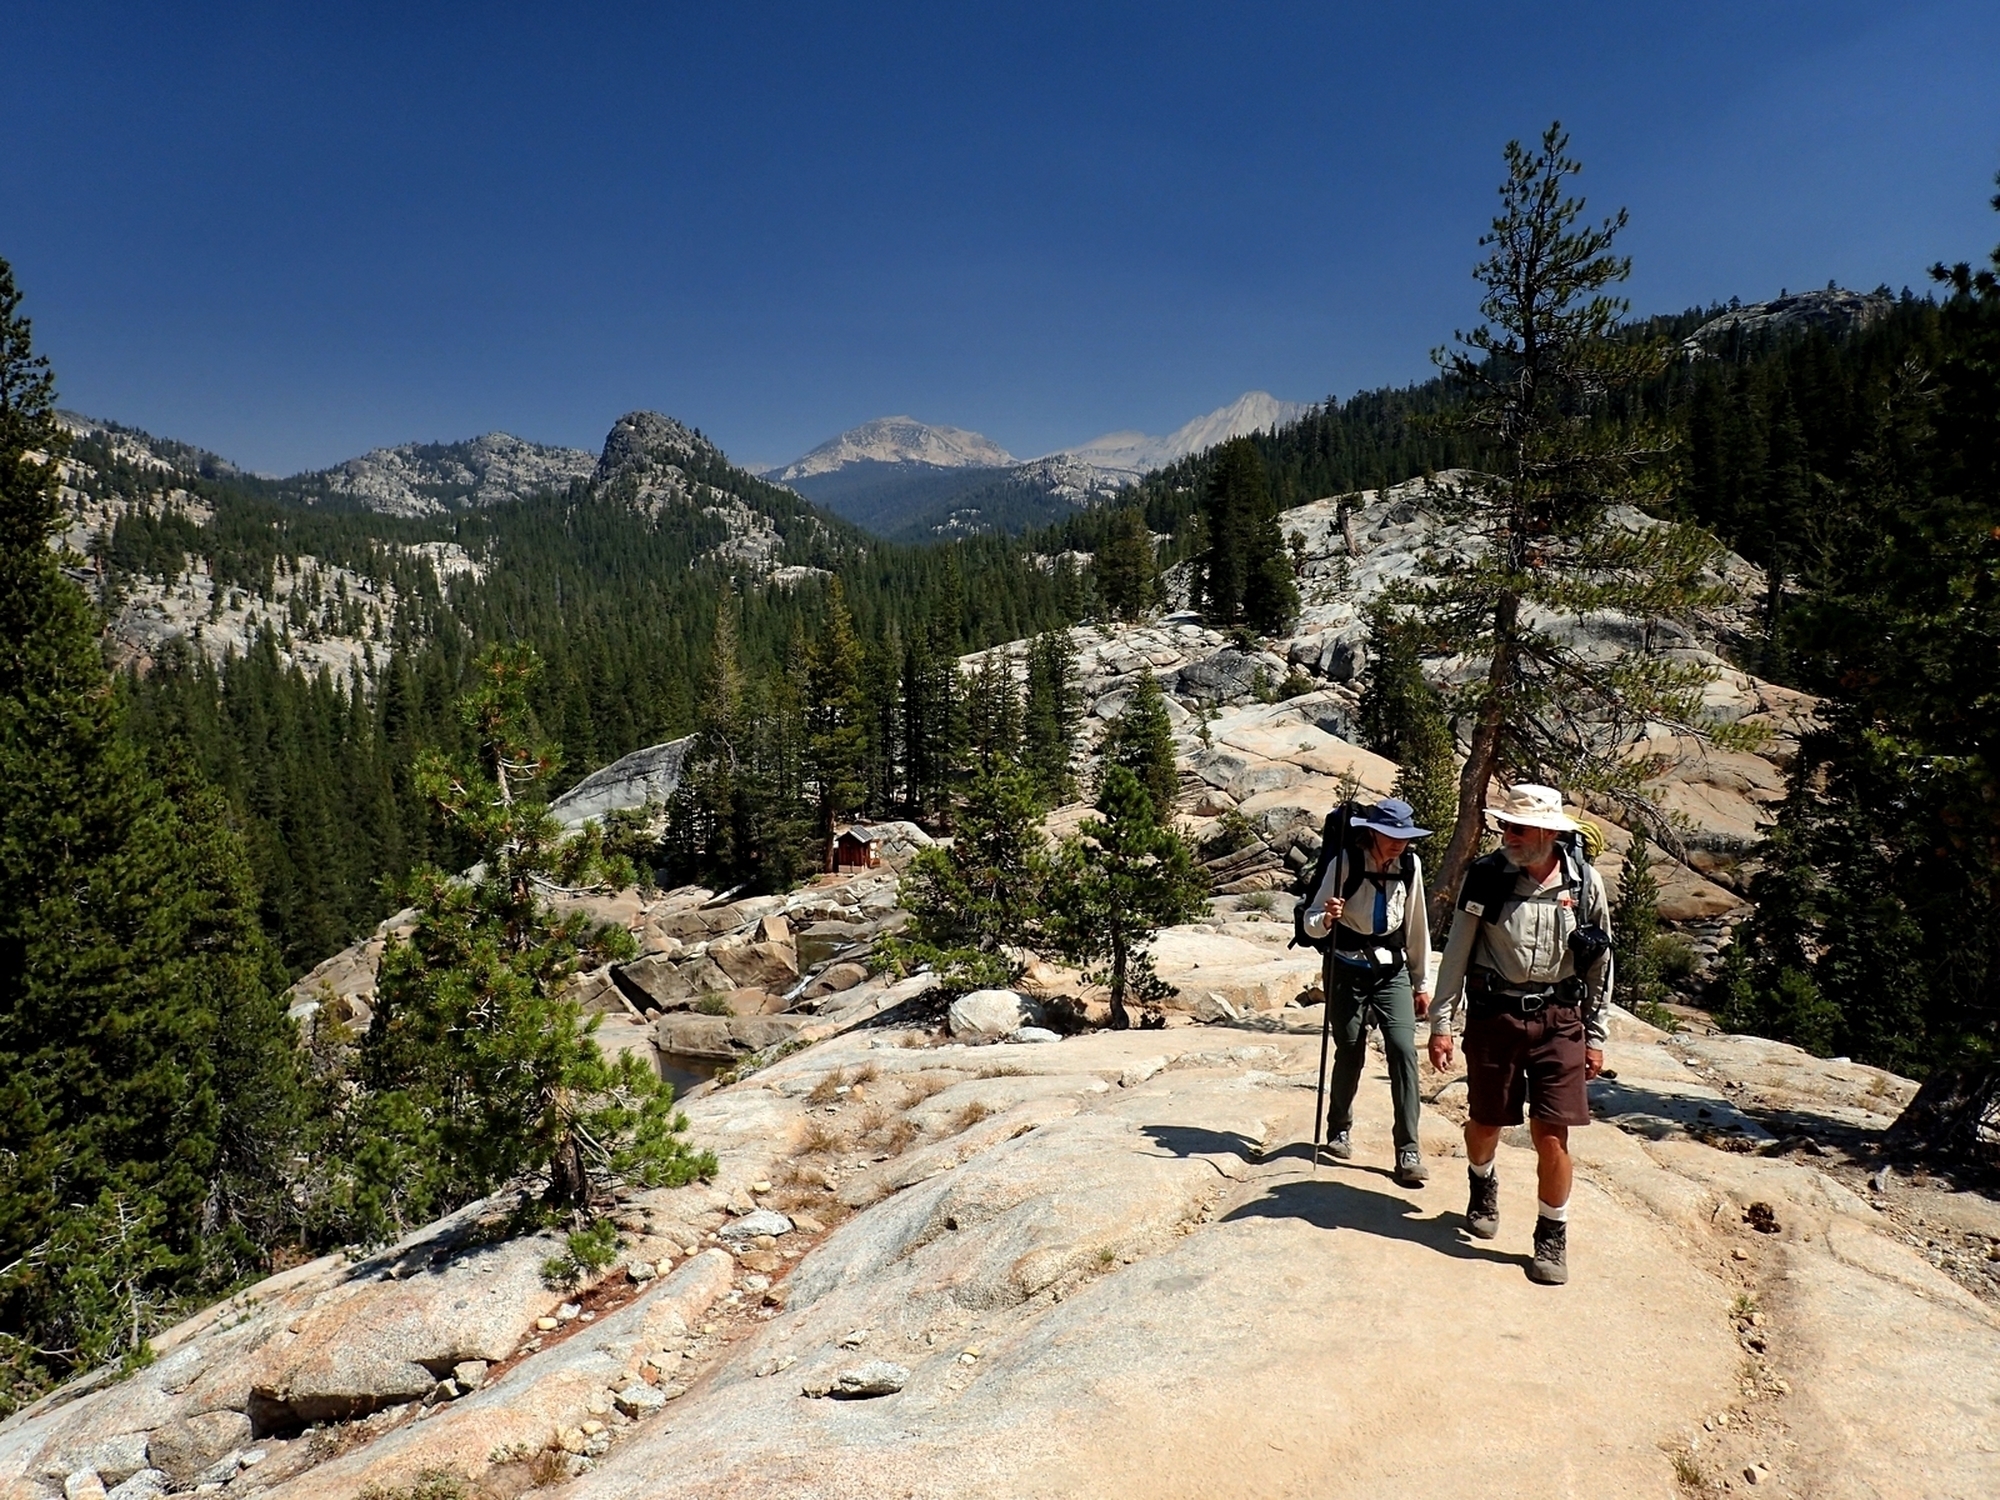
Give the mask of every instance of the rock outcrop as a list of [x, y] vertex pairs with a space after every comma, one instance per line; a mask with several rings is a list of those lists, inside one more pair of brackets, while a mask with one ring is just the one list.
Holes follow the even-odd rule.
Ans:
[[[1512, 1131], [1500, 1147], [1501, 1238], [1470, 1240], [1460, 1218], [1456, 1088], [1423, 1117], [1430, 1188], [1390, 1185], [1386, 1070], [1373, 1059], [1362, 1084], [1353, 1163], [1312, 1168], [1306, 1159], [1320, 1013], [1312, 1007], [1256, 1022], [965, 1048], [908, 1030], [843, 1035], [686, 1103], [696, 1137], [722, 1161], [714, 1183], [632, 1195], [617, 1208], [623, 1263], [578, 1294], [549, 1290], [531, 1271], [554, 1237], [488, 1242], [505, 1204], [475, 1207], [366, 1260], [331, 1257], [272, 1279], [157, 1340], [158, 1361], [121, 1382], [84, 1383], [0, 1425], [0, 1493], [12, 1500], [76, 1500], [108, 1477], [292, 1500], [345, 1500], [443, 1474], [484, 1495], [575, 1476], [578, 1500], [651, 1496], [1382, 1495], [1434, 1473], [1471, 1495], [1671, 1495], [1757, 1471], [1774, 1492], [1836, 1497], [1984, 1496], [2000, 1483], [1984, 1416], [2000, 1397], [2000, 1279], [1959, 1246], [2000, 1247], [2000, 1211], [1988, 1200], [1932, 1193], [1871, 1168], [1866, 1141], [1914, 1087], [1889, 1075], [1745, 1038], [1682, 1039], [1615, 1016], [1609, 1073], [1591, 1089], [1598, 1125], [1576, 1132], [1570, 1285], [1551, 1292], [1526, 1277], [1534, 1155]], [[1463, 1399], [1506, 1420], [1412, 1419]]]

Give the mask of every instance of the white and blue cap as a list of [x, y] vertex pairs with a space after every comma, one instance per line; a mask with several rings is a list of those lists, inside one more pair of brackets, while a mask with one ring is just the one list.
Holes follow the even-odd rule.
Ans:
[[1386, 798], [1355, 814], [1352, 821], [1355, 827], [1364, 828], [1390, 838], [1408, 840], [1421, 839], [1429, 836], [1431, 831], [1414, 825], [1414, 810], [1410, 804], [1398, 798]]

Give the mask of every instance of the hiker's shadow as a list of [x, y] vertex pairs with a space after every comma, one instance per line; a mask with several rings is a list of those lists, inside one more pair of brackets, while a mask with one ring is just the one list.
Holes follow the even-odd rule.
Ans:
[[[1307, 1142], [1290, 1142], [1273, 1150], [1265, 1151], [1258, 1141], [1242, 1133], [1175, 1124], [1152, 1124], [1141, 1127], [1141, 1134], [1164, 1151], [1183, 1158], [1230, 1156], [1247, 1163], [1267, 1165], [1291, 1159], [1310, 1164], [1313, 1147]], [[1349, 1162], [1342, 1164], [1342, 1170], [1392, 1178], [1394, 1173], [1385, 1167]]]
[[1241, 1205], [1222, 1216], [1225, 1223], [1260, 1218], [1293, 1218], [1330, 1231], [1348, 1230], [1411, 1242], [1450, 1257], [1529, 1267], [1531, 1256], [1503, 1252], [1472, 1241], [1457, 1215], [1442, 1214], [1426, 1217], [1406, 1198], [1334, 1176], [1278, 1182], [1257, 1199]]
[[1244, 1133], [1173, 1124], [1151, 1124], [1141, 1127], [1140, 1133], [1163, 1151], [1182, 1158], [1230, 1156], [1245, 1162], [1268, 1160], [1261, 1152], [1259, 1143]]

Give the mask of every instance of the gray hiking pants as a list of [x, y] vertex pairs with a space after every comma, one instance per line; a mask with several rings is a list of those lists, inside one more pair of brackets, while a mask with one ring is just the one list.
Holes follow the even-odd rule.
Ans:
[[1376, 975], [1338, 961], [1329, 953], [1325, 962], [1324, 980], [1331, 1021], [1334, 1058], [1329, 1088], [1328, 1127], [1330, 1136], [1352, 1128], [1354, 1102], [1366, 1057], [1366, 1030], [1371, 1021], [1380, 1026], [1388, 1065], [1394, 1121], [1394, 1141], [1397, 1149], [1417, 1143], [1420, 1104], [1413, 989], [1406, 964]]

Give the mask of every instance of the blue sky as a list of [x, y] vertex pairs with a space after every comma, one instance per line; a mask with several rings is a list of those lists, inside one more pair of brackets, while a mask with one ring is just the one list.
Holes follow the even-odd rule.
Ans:
[[9, 87], [0, 92], [0, 235], [69, 406], [198, 442], [271, 473], [322, 465], [378, 445], [491, 431], [594, 448], [621, 411], [651, 406], [700, 426], [741, 461], [781, 462], [854, 423], [895, 412], [976, 429], [1025, 456], [1126, 426], [1160, 433], [1253, 387], [1300, 400], [1423, 377], [1429, 351], [1474, 317], [1473, 265], [1507, 140], [1564, 120], [1594, 209], [1629, 206], [1634, 307], [1645, 312], [1826, 284], [1919, 286], [1931, 260], [1981, 257], [2000, 237], [1988, 200], [2000, 158], [2000, 6], [1984, 3], [1209, 5], [129, 5], [11, 0], [1, 21]]

